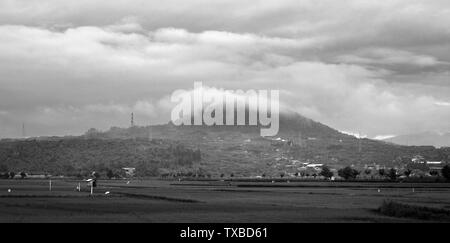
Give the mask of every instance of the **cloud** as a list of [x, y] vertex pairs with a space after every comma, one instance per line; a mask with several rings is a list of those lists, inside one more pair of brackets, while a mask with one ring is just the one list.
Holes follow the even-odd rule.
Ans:
[[353, 136], [357, 138], [367, 138], [367, 135], [363, 135], [359, 133], [350, 132], [346, 131], [340, 131], [340, 132], [348, 135]]
[[439, 106], [450, 107], [450, 102], [437, 101], [433, 103], [436, 105]]
[[450, 4], [446, 1], [425, 2], [396, 0], [387, 2], [365, 1], [265, 1], [249, 2], [217, 1], [213, 3], [198, 0], [185, 3], [170, 1], [159, 2], [147, 1], [68, 1], [44, 0], [39, 2], [19, 1], [0, 1], [0, 110], [1, 136], [17, 136], [17, 124], [28, 123], [30, 133], [38, 135], [54, 133], [81, 133], [88, 127], [106, 128], [111, 125], [129, 125], [129, 114], [133, 111], [147, 123], [163, 123], [170, 119], [170, 94], [177, 89], [192, 89], [194, 81], [201, 81], [210, 88], [225, 89], [279, 89], [281, 101], [287, 108], [341, 130], [353, 132], [360, 131], [371, 138], [381, 134], [402, 134], [420, 130], [450, 130], [448, 122], [450, 115], [445, 104], [449, 92], [450, 31], [446, 23], [450, 21]]
[[375, 49], [369, 49], [361, 50], [353, 55], [346, 55], [338, 56], [337, 60], [347, 63], [364, 64], [396, 65], [410, 65], [422, 67], [433, 66], [437, 65], [441, 63], [434, 57], [426, 55], [420, 55], [405, 51], [380, 48]]
[[379, 140], [383, 140], [395, 137], [397, 135], [378, 135], [374, 137], [374, 139]]

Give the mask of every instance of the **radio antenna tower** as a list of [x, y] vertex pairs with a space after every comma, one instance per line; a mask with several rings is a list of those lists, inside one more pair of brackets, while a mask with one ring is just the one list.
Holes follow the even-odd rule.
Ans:
[[131, 113], [131, 127], [134, 127], [134, 115], [135, 114]]
[[26, 124], [22, 123], [22, 137], [25, 138], [26, 136], [25, 125]]

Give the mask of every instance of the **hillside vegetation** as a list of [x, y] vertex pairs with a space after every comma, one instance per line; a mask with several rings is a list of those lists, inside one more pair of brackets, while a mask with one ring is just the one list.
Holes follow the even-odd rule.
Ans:
[[122, 167], [136, 167], [138, 175], [147, 176], [164, 174], [169, 170], [190, 170], [196, 162], [201, 161], [201, 155], [199, 150], [194, 150], [187, 148], [181, 144], [172, 141], [156, 140], [149, 141], [140, 139], [132, 140], [117, 139], [113, 140], [72, 138], [49, 141], [38, 141], [34, 140], [20, 141], [0, 142], [0, 163], [9, 170], [14, 171], [23, 171], [33, 173], [49, 173], [55, 175], [59, 174], [79, 176], [85, 176], [93, 171], [105, 174], [111, 169], [115, 174], [120, 173]]

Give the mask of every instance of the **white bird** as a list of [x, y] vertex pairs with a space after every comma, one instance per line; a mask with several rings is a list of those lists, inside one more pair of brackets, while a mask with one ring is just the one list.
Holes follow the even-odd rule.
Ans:
[[111, 192], [107, 191], [105, 193], [106, 195], [110, 193]]
[[128, 180], [126, 184], [129, 184], [131, 182], [129, 181]]
[[12, 192], [11, 191], [11, 189], [8, 189], [8, 193]]

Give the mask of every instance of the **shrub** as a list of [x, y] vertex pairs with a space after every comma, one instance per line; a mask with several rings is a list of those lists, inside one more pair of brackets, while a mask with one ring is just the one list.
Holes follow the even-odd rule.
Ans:
[[360, 172], [354, 169], [349, 166], [348, 166], [344, 168], [339, 170], [338, 173], [338, 175], [346, 180], [353, 179], [355, 179], [358, 174]]
[[397, 178], [397, 173], [396, 169], [392, 168], [389, 170], [388, 177], [391, 179], [389, 180], [395, 181]]
[[0, 173], [0, 177], [3, 179], [8, 179], [9, 177], [9, 173]]
[[404, 172], [404, 175], [407, 177], [409, 177], [412, 171], [410, 169], [406, 169]]
[[438, 176], [439, 175], [438, 171], [431, 171], [428, 173], [432, 176]]
[[114, 178], [112, 177], [116, 177], [115, 176], [114, 172], [110, 169], [109, 169], [106, 174], [106, 175], [108, 178], [109, 179]]
[[442, 175], [446, 180], [450, 181], [450, 166], [448, 165], [446, 165], [442, 168], [441, 173], [442, 171]]
[[322, 171], [321, 170], [320, 175], [328, 179], [332, 177], [333, 177], [334, 173], [326, 166], [323, 166]]

